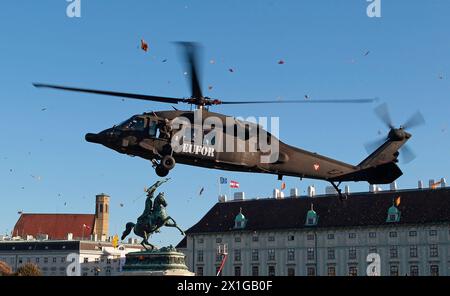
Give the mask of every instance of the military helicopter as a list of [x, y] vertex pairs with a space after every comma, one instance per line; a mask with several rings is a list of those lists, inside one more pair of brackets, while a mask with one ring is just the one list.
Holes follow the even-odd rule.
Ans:
[[[376, 113], [386, 123], [390, 130], [387, 138], [382, 139], [379, 147], [359, 164], [353, 165], [291, 146], [280, 141], [274, 136], [257, 124], [236, 119], [236, 118], [208, 111], [211, 106], [239, 104], [329, 103], [371, 103], [377, 99], [337, 100], [319, 100], [231, 101], [224, 101], [203, 95], [199, 77], [198, 64], [198, 44], [185, 42], [180, 44], [189, 69], [190, 85], [192, 93], [190, 97], [184, 98], [165, 97], [71, 87], [38, 83], [33, 83], [35, 87], [46, 88], [166, 103], [174, 105], [184, 103], [196, 106], [196, 110], [184, 111], [176, 109], [168, 111], [149, 112], [133, 116], [122, 123], [99, 133], [88, 133], [85, 137], [86, 141], [103, 145], [120, 153], [139, 157], [150, 160], [158, 176], [162, 177], [167, 176], [177, 163], [188, 165], [231, 171], [274, 174], [280, 180], [285, 176], [323, 180], [330, 182], [337, 191], [341, 199], [346, 198], [339, 188], [342, 181], [366, 181], [372, 184], [386, 184], [392, 182], [403, 174], [396, 164], [400, 148], [412, 137], [405, 129], [422, 123], [423, 119], [420, 114], [416, 114], [403, 126], [395, 128], [392, 123], [386, 106], [381, 104]], [[173, 127], [173, 122], [180, 118], [188, 119], [185, 123]], [[277, 148], [276, 154], [262, 145], [261, 143], [270, 145]], [[242, 152], [236, 147], [238, 142], [246, 148]], [[215, 118], [215, 124], [206, 124], [211, 118]], [[272, 161], [262, 161], [264, 156], [268, 158], [273, 157]], [[233, 149], [225, 149], [228, 143]], [[185, 136], [185, 131], [189, 132], [190, 136]], [[410, 156], [410, 150], [406, 150]]]

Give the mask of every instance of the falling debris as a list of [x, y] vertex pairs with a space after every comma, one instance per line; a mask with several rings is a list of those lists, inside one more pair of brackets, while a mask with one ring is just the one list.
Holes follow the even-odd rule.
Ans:
[[163, 59], [162, 62], [163, 63], [167, 62], [167, 59]]
[[21, 189], [24, 190], [26, 188], [22, 186]]
[[444, 78], [445, 77], [441, 74], [438, 76], [439, 80], [443, 80]]
[[212, 90], [213, 88], [213, 86], [208, 86], [208, 90]]
[[199, 193], [199, 196], [201, 196], [204, 191], [204, 187], [202, 187]]
[[234, 72], [234, 69], [233, 68], [229, 68], [228, 71], [232, 73]]
[[281, 190], [284, 190], [286, 187], [286, 183], [284, 182], [282, 182], [281, 186]]
[[149, 47], [148, 48], [148, 44], [144, 41], [146, 40], [141, 39], [141, 49], [146, 52], [147, 52]]
[[278, 63], [280, 65], [285, 64], [284, 60], [279, 60]]
[[304, 95], [305, 100], [306, 99], [310, 99], [309, 95], [305, 94], [307, 95]]
[[377, 134], [380, 135], [382, 134], [381, 130], [378, 130]]
[[369, 52], [371, 51], [367, 50], [364, 55], [365, 56], [367, 56], [371, 53]]
[[11, 174], [13, 171], [13, 169], [10, 169]]
[[124, 207], [124, 204], [122, 203], [120, 203], [120, 207]]
[[42, 108], [41, 111], [46, 111], [48, 109], [46, 108]]
[[211, 63], [209, 64], [215, 64], [215, 60], [213, 59], [212, 58], [209, 62]]
[[64, 206], [67, 206], [67, 202], [64, 202]]
[[23, 215], [23, 211], [18, 211], [17, 214], [21, 215], [22, 213]]
[[185, 72], [182, 74], [187, 75], [188, 75], [188, 72]]
[[38, 181], [42, 180], [41, 179], [41, 177], [39, 176], [30, 175], [32, 178], [37, 180]]

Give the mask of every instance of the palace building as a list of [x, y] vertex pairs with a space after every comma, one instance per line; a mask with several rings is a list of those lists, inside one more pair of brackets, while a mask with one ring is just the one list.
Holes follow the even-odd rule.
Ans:
[[176, 247], [186, 254], [188, 267], [198, 275], [216, 275], [226, 253], [226, 259], [221, 274], [235, 276], [269, 276], [273, 275], [326, 276], [367, 275], [369, 254], [378, 254], [380, 259], [379, 268], [374, 274], [385, 276], [409, 276], [450, 275], [450, 188], [445, 187], [445, 179], [438, 188], [434, 185], [424, 189], [420, 184], [418, 189], [399, 190], [393, 185], [389, 191], [379, 191], [379, 187], [372, 187], [371, 192], [349, 194], [348, 199], [341, 202], [334, 193], [320, 196], [299, 197], [296, 190], [292, 190], [293, 196], [285, 198], [277, 192], [273, 198], [245, 200], [243, 193], [237, 194], [235, 200], [227, 201], [222, 196], [203, 218], [186, 232], [186, 236]]

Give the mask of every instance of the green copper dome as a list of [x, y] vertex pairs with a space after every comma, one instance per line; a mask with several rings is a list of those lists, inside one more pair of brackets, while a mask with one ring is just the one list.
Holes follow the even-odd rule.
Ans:
[[401, 213], [395, 205], [393, 205], [388, 209], [388, 213], [387, 217], [386, 222], [399, 222], [400, 220]]
[[236, 215], [235, 220], [234, 219], [235, 224], [234, 228], [245, 228], [247, 220], [246, 218], [242, 213], [242, 208], [240, 208], [240, 212]]

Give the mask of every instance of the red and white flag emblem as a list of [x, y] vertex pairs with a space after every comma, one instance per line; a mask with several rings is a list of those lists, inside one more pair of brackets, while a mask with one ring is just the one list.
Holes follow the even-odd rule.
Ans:
[[239, 188], [239, 183], [236, 181], [232, 181], [234, 180], [230, 181], [230, 188]]
[[320, 169], [320, 165], [316, 163], [315, 165], [314, 163], [314, 170], [317, 171]]
[[87, 225], [85, 224], [84, 224], [83, 223], [83, 227], [89, 229], [91, 228]]

